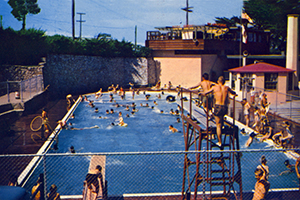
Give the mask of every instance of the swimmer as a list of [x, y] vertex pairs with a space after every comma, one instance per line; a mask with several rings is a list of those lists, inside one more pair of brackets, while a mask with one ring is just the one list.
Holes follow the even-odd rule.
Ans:
[[129, 82], [130, 88], [130, 90], [132, 90], [134, 86], [134, 83]]
[[109, 114], [109, 110], [106, 110], [106, 114]]
[[76, 153], [74, 147], [75, 146], [71, 146], [69, 149], [70, 153]]
[[57, 123], [61, 126], [62, 129], [67, 129], [67, 125], [65, 121], [61, 120], [60, 119]]
[[177, 123], [180, 123], [180, 118], [178, 116], [176, 120], [177, 120]]
[[175, 114], [173, 110], [174, 109], [170, 109], [170, 114], [173, 115]]
[[95, 113], [98, 113], [99, 111], [97, 107], [95, 109]]
[[99, 119], [107, 119], [107, 117], [105, 117], [99, 116]]
[[259, 165], [258, 164], [257, 169], [262, 169], [263, 171], [263, 178], [266, 180], [268, 180], [269, 176], [269, 167], [267, 165], [267, 161], [265, 156], [263, 155], [260, 160], [261, 161], [261, 165]]
[[169, 125], [169, 131], [174, 132], [172, 133], [178, 132], [178, 129], [174, 128], [173, 125]]
[[113, 114], [114, 112], [113, 108], [112, 110], [111, 108], [110, 113]]
[[125, 110], [128, 111], [129, 111], [129, 106], [127, 104]]
[[246, 132], [244, 128], [242, 128], [240, 132], [242, 135], [246, 135]]
[[127, 115], [125, 116], [129, 118], [130, 117], [129, 114], [125, 114]]
[[161, 94], [158, 94], [157, 97], [159, 99], [161, 99]]
[[162, 110], [160, 110], [160, 113], [164, 113], [164, 111]]
[[139, 110], [135, 108], [137, 107], [133, 107], [132, 110], [133, 112], [137, 112]]
[[110, 98], [109, 102], [113, 102], [114, 99], [113, 94], [110, 94]]
[[178, 116], [179, 114], [179, 110], [175, 110], [175, 113], [174, 114]]
[[131, 107], [135, 107], [136, 106], [134, 102], [131, 104]]
[[154, 105], [158, 105], [158, 104], [155, 100], [153, 101]]
[[102, 96], [102, 88], [100, 88], [99, 91], [98, 90], [95, 94], [95, 98], [97, 99]]
[[117, 103], [113, 106], [118, 107], [119, 107], [121, 106]]
[[290, 160], [285, 160], [284, 163], [285, 167], [286, 166], [288, 170], [284, 171], [279, 174], [280, 176], [284, 174], [291, 173], [295, 172], [295, 165], [290, 164], [289, 161]]
[[72, 114], [70, 118], [73, 119], [75, 119], [75, 114]]
[[254, 132], [250, 133], [249, 137], [245, 145], [246, 147], [246, 148], [250, 146], [252, 144], [254, 137], [255, 139], [256, 134], [257, 133]]
[[149, 101], [149, 99], [151, 95], [150, 94], [146, 94], [145, 96], [147, 101], [148, 99]]
[[95, 107], [93, 103], [94, 102], [90, 100], [89, 102], [89, 106], [93, 107], [91, 108]]
[[118, 125], [120, 126], [124, 126], [125, 124], [122, 116], [122, 112], [119, 112], [119, 121]]
[[151, 106], [151, 109], [154, 109], [154, 106]]

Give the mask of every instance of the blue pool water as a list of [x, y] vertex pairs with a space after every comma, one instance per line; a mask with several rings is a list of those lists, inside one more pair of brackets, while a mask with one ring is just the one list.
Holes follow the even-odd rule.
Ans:
[[[80, 130], [62, 130], [59, 135], [58, 140], [58, 151], [51, 150], [50, 153], [65, 153], [69, 152], [69, 147], [74, 146], [76, 151], [81, 153], [90, 152], [96, 153], [101, 152], [138, 152], [161, 151], [184, 151], [184, 140], [182, 132], [182, 123], [177, 122], [177, 116], [169, 115], [170, 109], [177, 110], [177, 102], [166, 102], [167, 93], [160, 99], [155, 98], [158, 93], [148, 92], [151, 96], [147, 101], [144, 94], [136, 95], [133, 100], [131, 94], [127, 94], [126, 99], [122, 100], [118, 95], [114, 95], [115, 102], [109, 102], [109, 95], [105, 94], [99, 99], [95, 99], [93, 95], [88, 95], [89, 100], [94, 100], [94, 104], [100, 111], [97, 113], [85, 102], [80, 103], [74, 113], [76, 118], [69, 120], [74, 128], [87, 128], [97, 125], [99, 128]], [[142, 193], [165, 192], [181, 192], [184, 159], [183, 154], [151, 155], [109, 155], [106, 159], [106, 179], [108, 182], [108, 195], [120, 195], [124, 193]], [[46, 161], [47, 173], [47, 182], [57, 184], [61, 194], [81, 194], [82, 190], [82, 184], [89, 165], [90, 157], [88, 156], [51, 157]], [[281, 176], [277, 176], [280, 172], [286, 170], [283, 164], [284, 160], [288, 158], [282, 153], [268, 153], [266, 155], [270, 169], [270, 176], [271, 188], [293, 187], [297, 187], [297, 178], [295, 174], [288, 174]], [[242, 164], [243, 190], [248, 191], [253, 189], [255, 184], [254, 171], [262, 154], [260, 153], [244, 153], [241, 159]], [[266, 143], [259, 143], [255, 140], [249, 149], [271, 149]], [[123, 113], [124, 122], [129, 125], [126, 127], [110, 125], [113, 123], [117, 124], [119, 111]], [[27, 185], [31, 187], [39, 173], [43, 172], [41, 165], [34, 173]], [[131, 105], [134, 101], [138, 110], [135, 114], [131, 114], [132, 107], [129, 112], [125, 110], [125, 105]], [[240, 135], [240, 140], [241, 148], [245, 149], [244, 145], [249, 137]], [[181, 132], [174, 133], [170, 132], [168, 126], [171, 124]], [[111, 109], [115, 110], [115, 114], [106, 114], [105, 111]], [[144, 106], [147, 102], [150, 107], [141, 107], [141, 102]], [[120, 103], [120, 107], [115, 106], [116, 103]], [[60, 183], [66, 180], [68, 184]], [[158, 105], [153, 104], [154, 99]], [[162, 109], [165, 113], [159, 113]], [[271, 167], [276, 165], [276, 169]], [[128, 113], [129, 117], [125, 117]]]

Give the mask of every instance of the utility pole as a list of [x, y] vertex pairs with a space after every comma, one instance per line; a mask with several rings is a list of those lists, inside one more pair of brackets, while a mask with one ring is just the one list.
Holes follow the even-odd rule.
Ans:
[[183, 9], [186, 13], [186, 25], [189, 25], [188, 14], [189, 12], [193, 12], [191, 9], [194, 7], [189, 7], [189, 5], [188, 0], [186, 0], [186, 7], [185, 8], [181, 8], [182, 11]]
[[84, 20], [82, 20], [82, 15], [85, 15], [85, 13], [76, 13], [80, 15], [80, 20], [77, 20], [77, 22], [80, 22], [80, 36], [79, 37], [81, 41], [82, 33], [82, 22], [87, 22]]
[[137, 24], [135, 27], [135, 50], [136, 52], [137, 44]]
[[75, 38], [75, 0], [72, 0], [72, 37], [74, 41]]

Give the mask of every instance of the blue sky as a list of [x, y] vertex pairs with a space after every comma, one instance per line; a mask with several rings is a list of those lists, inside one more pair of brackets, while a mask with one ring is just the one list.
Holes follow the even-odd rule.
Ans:
[[[100, 33], [109, 33], [114, 39], [123, 40], [134, 42], [134, 38], [135, 26], [137, 26], [137, 40], [138, 44], [144, 45], [147, 31], [155, 30], [155, 27], [182, 25], [186, 24], [186, 14], [180, 9], [186, 6], [186, 0], [95, 0], [75, 0], [75, 12], [87, 13], [81, 18], [86, 21], [82, 25], [82, 36], [90, 38], [94, 37]], [[27, 14], [26, 28], [34, 28], [46, 31], [47, 35], [62, 34], [60, 35], [72, 36], [72, 29], [71, 10], [72, 0], [38, 0], [39, 7], [41, 8], [41, 12], [36, 15]], [[201, 25], [214, 22], [215, 17], [225, 17], [240, 16], [243, 0], [189, 0], [189, 6], [193, 6], [193, 12], [189, 14], [189, 24], [197, 25]], [[4, 28], [11, 27], [16, 30], [22, 29], [22, 22], [16, 20], [11, 13], [11, 7], [7, 4], [8, 0], [0, 0], [0, 13], [3, 17], [3, 24]], [[75, 29], [76, 38], [79, 36], [80, 24], [76, 21]], [[80, 20], [80, 15], [76, 14], [75, 19]]]

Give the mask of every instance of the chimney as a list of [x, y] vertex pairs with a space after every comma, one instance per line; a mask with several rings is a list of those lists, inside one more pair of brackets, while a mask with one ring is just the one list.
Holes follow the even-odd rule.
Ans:
[[290, 14], [288, 15], [287, 30], [287, 38], [286, 57], [286, 68], [290, 69], [295, 70], [295, 73], [294, 86], [297, 86], [298, 78], [299, 78], [298, 61], [298, 16], [300, 15], [296, 14]]

